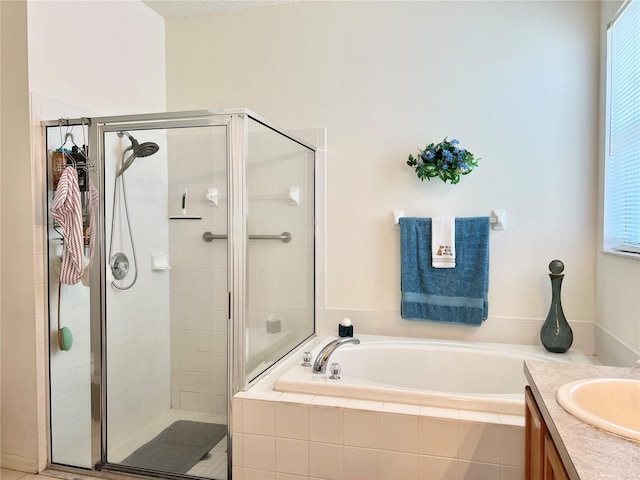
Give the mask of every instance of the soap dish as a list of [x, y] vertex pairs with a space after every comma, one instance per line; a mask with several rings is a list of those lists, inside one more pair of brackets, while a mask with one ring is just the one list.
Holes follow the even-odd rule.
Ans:
[[168, 270], [172, 268], [168, 263], [168, 259], [166, 254], [151, 254], [151, 271], [157, 271]]

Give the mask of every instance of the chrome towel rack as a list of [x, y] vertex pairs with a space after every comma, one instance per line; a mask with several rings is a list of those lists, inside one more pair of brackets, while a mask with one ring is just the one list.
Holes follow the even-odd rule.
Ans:
[[[291, 233], [286, 231], [281, 234], [277, 235], [249, 235], [249, 239], [254, 240], [279, 240], [284, 243], [288, 243], [291, 241], [292, 237]], [[205, 242], [210, 242], [216, 239], [226, 239], [228, 238], [226, 234], [214, 234], [209, 231], [203, 233], [202, 237]]]
[[[506, 220], [506, 214], [505, 210], [501, 209], [494, 209], [489, 217], [490, 221], [491, 228], [494, 230], [505, 230]], [[399, 229], [399, 219], [405, 216], [405, 212], [398, 210], [392, 212], [393, 218], [393, 227]]]

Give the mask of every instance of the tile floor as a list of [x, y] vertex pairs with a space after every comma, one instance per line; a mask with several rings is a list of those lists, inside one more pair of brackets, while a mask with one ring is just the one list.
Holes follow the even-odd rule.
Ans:
[[[46, 471], [41, 473], [37, 475], [6, 469], [0, 469], [0, 480], [47, 480], [57, 478], [49, 476]], [[94, 479], [90, 479], [90, 477], [86, 477], [78, 475], [73, 476], [79, 480], [96, 480]]]
[[[186, 420], [226, 424], [226, 417], [175, 409], [171, 409], [159, 417], [144, 429], [138, 432], [126, 442], [109, 451], [109, 461], [116, 463], [125, 458], [139, 447], [151, 440], [176, 420]], [[227, 480], [227, 437], [225, 436], [210, 452], [210, 456], [199, 462], [186, 473], [190, 475], [219, 480]]]
[[[46, 470], [36, 475], [8, 469], [0, 469], [0, 480], [102, 480], [94, 477], [73, 473], [51, 470]], [[139, 480], [141, 479], [123, 475], [118, 475], [118, 480]]]
[[[226, 423], [225, 417], [181, 410], [170, 410], [126, 442], [114, 449], [110, 454], [110, 461], [116, 462], [122, 460], [140, 446], [152, 439], [173, 422], [177, 420], [188, 420], [221, 423]], [[197, 463], [186, 474], [210, 479], [227, 480], [227, 437], [225, 436], [210, 452], [209, 457]], [[48, 480], [52, 479], [63, 480], [96, 480], [96, 477], [87, 476], [74, 473], [70, 473], [53, 470], [46, 470], [37, 475], [5, 469], [0, 469], [0, 480]], [[118, 475], [118, 478], [124, 480], [131, 477]]]
[[[219, 479], [226, 479], [226, 436], [212, 451], [212, 458], [205, 462], [200, 462], [187, 473], [191, 475]], [[32, 474], [6, 469], [0, 469], [0, 480], [101, 480], [96, 477], [47, 469], [39, 474]], [[120, 480], [139, 480], [139, 477], [132, 477], [118, 473], [116, 477]], [[216, 456], [216, 451], [218, 451], [218, 457], [222, 456], [222, 459], [218, 458], [217, 461], [213, 461]]]

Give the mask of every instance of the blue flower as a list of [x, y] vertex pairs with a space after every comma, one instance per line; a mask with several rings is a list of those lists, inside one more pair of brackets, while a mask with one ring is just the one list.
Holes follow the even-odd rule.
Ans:
[[472, 171], [477, 165], [477, 160], [471, 152], [459, 147], [459, 140], [455, 138], [448, 139], [446, 136], [443, 141], [437, 144], [433, 143], [428, 144], [424, 149], [418, 149], [417, 159], [409, 155], [408, 165], [414, 167], [420, 180], [436, 178], [439, 177], [442, 181], [454, 184], [459, 182], [461, 175], [465, 175]]
[[430, 149], [431, 150], [426, 150], [421, 152], [420, 154], [420, 158], [426, 163], [430, 162], [435, 157], [435, 153], [434, 151]]

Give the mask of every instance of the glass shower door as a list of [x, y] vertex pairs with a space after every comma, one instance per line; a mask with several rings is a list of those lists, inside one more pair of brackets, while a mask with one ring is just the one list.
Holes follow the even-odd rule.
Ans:
[[247, 247], [248, 287], [247, 291], [246, 352], [245, 368], [247, 381], [251, 381], [314, 333], [314, 310], [315, 306], [314, 287], [314, 171], [315, 151], [292, 138], [250, 117], [248, 123], [248, 144], [246, 178], [248, 190], [248, 226], [249, 240]]
[[[52, 463], [87, 468], [92, 467], [91, 448], [91, 360], [90, 337], [90, 282], [88, 276], [63, 278], [62, 267], [67, 261], [69, 251], [69, 236], [75, 227], [53, 217], [54, 204], [64, 205], [65, 193], [64, 185], [69, 183], [69, 177], [65, 178], [71, 172], [76, 179], [80, 196], [81, 225], [76, 225], [83, 233], [81, 252], [75, 251], [75, 256], [90, 257], [89, 236], [83, 234], [90, 228], [89, 201], [90, 186], [86, 153], [88, 149], [88, 131], [86, 125], [63, 126], [61, 121], [59, 126], [49, 126], [46, 130], [47, 200], [48, 271], [49, 341], [49, 388], [51, 447], [50, 456]], [[83, 264], [80, 259], [75, 265]]]
[[[216, 126], [155, 129], [148, 126], [106, 131], [103, 137], [105, 169], [105, 230], [107, 258], [106, 305], [106, 462], [142, 472], [152, 471], [219, 479], [227, 477], [227, 320], [228, 316], [227, 233], [227, 126]], [[207, 242], [202, 238], [206, 231], [220, 238]]]
[[[80, 175], [80, 204], [84, 245], [81, 282], [60, 285], [64, 242], [62, 226], [49, 218], [49, 275], [51, 460], [52, 464], [169, 478], [195, 477], [226, 479], [230, 468], [228, 393], [246, 389], [263, 372], [314, 333], [314, 149], [273, 128], [245, 109], [151, 114], [42, 122], [47, 129], [48, 211], [65, 190], [56, 186], [57, 175], [71, 168]], [[88, 155], [70, 162], [58, 163], [74, 137], [81, 147], [88, 144]], [[57, 344], [65, 328], [73, 333], [73, 344]]]

